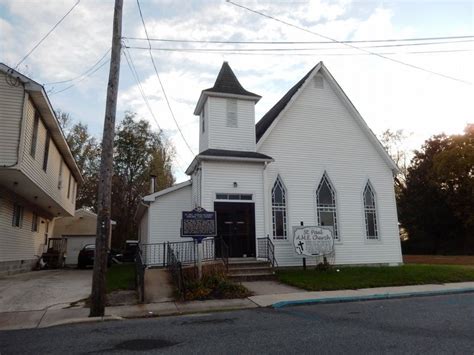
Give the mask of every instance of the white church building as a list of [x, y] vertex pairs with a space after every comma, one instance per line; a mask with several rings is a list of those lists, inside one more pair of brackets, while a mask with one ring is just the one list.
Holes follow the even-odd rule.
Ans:
[[202, 91], [194, 112], [199, 118], [199, 152], [185, 172], [190, 180], [144, 197], [136, 215], [139, 225], [139, 237], [142, 244], [184, 241], [180, 236], [181, 212], [200, 206], [217, 214], [217, 234], [227, 242], [231, 257], [257, 257], [257, 238], [269, 237], [274, 246], [278, 266], [302, 265], [301, 256], [296, 254], [293, 242], [293, 226], [333, 226], [335, 241], [335, 264], [383, 264], [394, 265], [402, 262], [393, 177], [397, 174], [397, 167], [323, 63], [319, 63], [302, 78], [255, 124], [255, 106], [262, 97], [244, 89], [228, 64], [224, 62], [213, 87]]

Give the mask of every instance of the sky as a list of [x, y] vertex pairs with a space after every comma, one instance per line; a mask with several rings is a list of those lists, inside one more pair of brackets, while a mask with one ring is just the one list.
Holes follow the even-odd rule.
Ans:
[[[149, 120], [154, 130], [160, 129], [176, 150], [174, 172], [178, 182], [187, 179], [184, 171], [198, 152], [198, 117], [192, 114], [202, 89], [212, 87], [223, 61], [228, 61], [244, 88], [263, 96], [256, 106], [256, 122], [298, 81], [319, 61], [323, 61], [375, 134], [380, 135], [385, 129], [403, 129], [408, 136], [405, 145], [406, 150], [418, 149], [431, 135], [461, 133], [466, 124], [473, 122], [474, 100], [474, 38], [396, 42], [351, 43], [357, 47], [370, 47], [364, 49], [410, 65], [405, 65], [337, 43], [303, 44], [230, 44], [151, 41], [153, 47], [163, 49], [151, 51], [173, 113], [183, 135], [183, 139], [170, 112], [151, 60], [136, 0], [124, 0], [122, 37], [124, 45], [121, 64], [117, 122], [129, 111], [137, 113], [137, 117]], [[270, 42], [335, 41], [361, 41], [474, 35], [474, 1], [459, 1], [353, 1], [349, 0], [265, 1], [234, 0], [239, 4], [307, 30], [302, 30], [245, 10], [226, 1], [140, 0], [149, 37], [154, 39]], [[17, 69], [45, 86], [54, 108], [70, 113], [73, 121], [87, 124], [92, 134], [100, 138], [102, 133], [112, 30], [113, 0], [81, 0], [74, 9], [25, 61]], [[78, 0], [0, 0], [0, 62], [14, 67], [25, 55], [60, 19]], [[137, 72], [143, 95], [132, 72], [133, 67]], [[421, 42], [425, 45], [403, 46], [397, 45]], [[255, 51], [235, 52], [244, 48], [253, 48]], [[168, 49], [194, 49], [194, 51], [177, 51]], [[435, 72], [444, 76], [417, 69], [412, 66]], [[286, 51], [267, 51], [277, 47]], [[394, 44], [398, 46], [386, 47], [373, 46]]]

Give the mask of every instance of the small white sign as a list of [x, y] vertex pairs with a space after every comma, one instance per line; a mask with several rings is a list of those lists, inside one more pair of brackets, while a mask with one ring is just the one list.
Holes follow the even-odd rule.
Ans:
[[293, 240], [296, 254], [307, 256], [323, 256], [331, 254], [334, 249], [333, 226], [303, 226], [301, 227], [294, 227], [294, 238]]

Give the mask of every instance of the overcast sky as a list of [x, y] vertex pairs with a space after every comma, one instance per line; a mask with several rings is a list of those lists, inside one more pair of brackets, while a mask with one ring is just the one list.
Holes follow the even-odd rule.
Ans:
[[[155, 62], [176, 118], [193, 152], [198, 153], [198, 118], [192, 114], [201, 90], [212, 86], [223, 61], [228, 61], [245, 89], [263, 96], [256, 108], [256, 122], [295, 83], [317, 62], [323, 61], [374, 132], [379, 134], [386, 129], [403, 129], [412, 135], [406, 145], [410, 149], [417, 148], [431, 135], [439, 133], [460, 133], [468, 122], [473, 122], [474, 86], [422, 71], [336, 44], [216, 44], [156, 42], [151, 43], [156, 48], [232, 49], [239, 48], [303, 48], [299, 51], [241, 53], [153, 51]], [[110, 47], [112, 26], [113, 0], [83, 0], [45, 41], [20, 65], [19, 70], [42, 84], [78, 78], [72, 81], [45, 86], [54, 107], [70, 113], [75, 121], [86, 123], [94, 135], [101, 137], [104, 116], [109, 54], [100, 60]], [[240, 4], [337, 40], [370, 40], [474, 35], [474, 7], [472, 1], [349, 1], [236, 1]], [[327, 41], [325, 39], [239, 8], [225, 1], [140, 0], [150, 37], [159, 39], [245, 41]], [[13, 67], [74, 4], [77, 0], [0, 0], [0, 61]], [[474, 82], [473, 37], [460, 42], [399, 47], [373, 47], [365, 49], [432, 71], [469, 82]], [[171, 116], [153, 68], [148, 51], [141, 49], [128, 49], [140, 78], [145, 95], [158, 122], [177, 150], [176, 176], [179, 182], [186, 178], [182, 171], [188, 166], [194, 156], [181, 137]], [[118, 119], [122, 118], [125, 111], [133, 111], [158, 128], [122, 55], [118, 108]], [[144, 38], [144, 32], [135, 0], [124, 0], [123, 36]], [[132, 47], [147, 47], [146, 41], [126, 39], [124, 43]], [[417, 42], [354, 43], [359, 47]], [[431, 40], [423, 43], [447, 42]], [[80, 76], [89, 70], [90, 75]]]

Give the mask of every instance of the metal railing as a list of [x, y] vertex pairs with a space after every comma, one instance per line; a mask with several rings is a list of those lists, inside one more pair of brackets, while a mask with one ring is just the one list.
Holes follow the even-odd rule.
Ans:
[[277, 267], [278, 265], [275, 254], [275, 249], [274, 245], [272, 241], [269, 237], [260, 237], [262, 238], [257, 238], [257, 258], [261, 258], [266, 259], [271, 263], [272, 267]]
[[182, 268], [182, 264], [178, 259], [176, 254], [172, 247], [171, 243], [167, 243], [166, 247], [166, 251], [167, 267], [172, 277], [174, 283], [180, 295], [184, 292], [185, 285], [183, 277]]
[[230, 252], [229, 251], [229, 247], [225, 241], [221, 238], [216, 238], [218, 239], [215, 239], [216, 250], [218, 254], [216, 255], [215, 259], [221, 259], [223, 262], [226, 269], [227, 271], [228, 269], [228, 265]]

